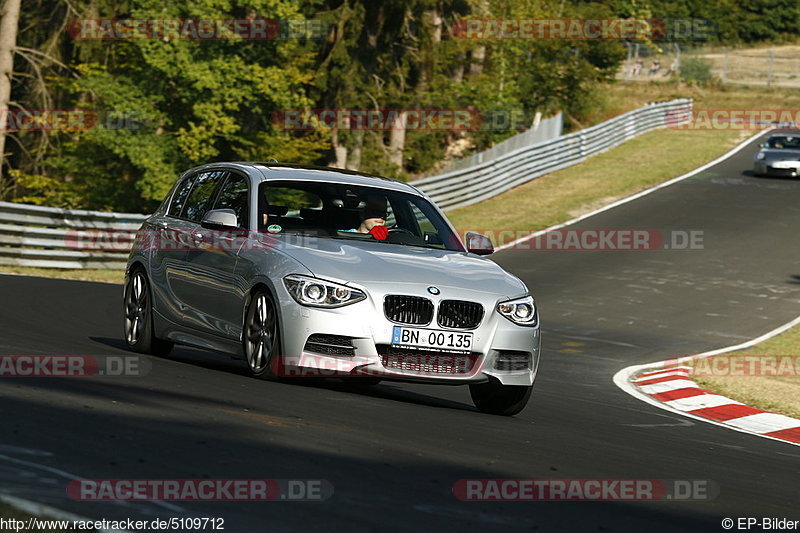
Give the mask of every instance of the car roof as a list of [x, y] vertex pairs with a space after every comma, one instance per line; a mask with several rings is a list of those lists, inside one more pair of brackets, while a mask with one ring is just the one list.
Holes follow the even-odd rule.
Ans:
[[425, 194], [411, 185], [401, 181], [360, 172], [349, 170], [326, 167], [286, 164], [271, 162], [216, 162], [193, 168], [192, 171], [207, 170], [218, 168], [238, 168], [257, 178], [252, 171], [258, 171], [262, 177], [261, 181], [301, 181], [332, 182], [353, 185], [379, 188], [419, 195]]

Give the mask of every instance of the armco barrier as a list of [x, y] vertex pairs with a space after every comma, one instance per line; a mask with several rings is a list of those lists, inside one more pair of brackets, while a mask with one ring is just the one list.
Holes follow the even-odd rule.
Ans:
[[445, 211], [470, 205], [492, 197], [540, 176], [578, 163], [593, 155], [603, 152], [639, 135], [669, 125], [677, 125], [691, 117], [692, 99], [679, 99], [673, 101], [649, 104], [592, 127], [553, 139], [523, 147], [481, 164], [435, 176], [409, 182], [427, 194]]
[[[692, 99], [682, 99], [659, 103], [655, 103], [624, 114], [590, 128], [520, 148], [478, 165], [410, 182], [429, 195], [445, 210], [466, 206], [490, 198], [542, 175], [573, 165], [646, 132], [687, 119], [691, 116]], [[127, 259], [126, 238], [118, 239], [115, 230], [128, 236], [141, 225], [147, 215], [73, 210], [0, 202], [0, 265], [77, 269], [105, 269], [124, 268]], [[90, 240], [93, 244], [91, 251], [75, 244]], [[104, 240], [98, 232], [108, 232], [109, 240]]]
[[[108, 232], [111, 237], [115, 231], [132, 232], [139, 228], [147, 215], [120, 213], [111, 213], [53, 208], [14, 203], [0, 202], [0, 265], [73, 269], [104, 269], [125, 268], [128, 252], [121, 248], [119, 239], [110, 238], [106, 241], [98, 236], [97, 232]], [[83, 250], [75, 244], [84, 236], [90, 236], [97, 250]]]

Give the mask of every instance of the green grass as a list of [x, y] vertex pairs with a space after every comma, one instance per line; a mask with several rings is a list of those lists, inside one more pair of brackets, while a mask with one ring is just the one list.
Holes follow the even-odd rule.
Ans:
[[[471, 230], [491, 232], [510, 230], [518, 232], [535, 231], [560, 223], [691, 170], [723, 154], [755, 131], [663, 129], [646, 134], [576, 166], [541, 177], [492, 199], [446, 213], [461, 234]], [[758, 88], [696, 87], [674, 82], [657, 83], [616, 83], [604, 87], [594, 111], [589, 116], [590, 123], [597, 123], [650, 102], [684, 98], [694, 98], [694, 110], [743, 109], [800, 109], [800, 90]]]
[[[499, 230], [534, 231], [565, 221], [693, 169], [721, 155], [750, 133], [730, 131], [659, 130], [637, 138], [581, 164], [540, 178], [479, 204], [448, 212], [448, 216], [462, 235], [467, 230], [495, 231]], [[593, 111], [583, 119], [589, 123], [597, 123], [650, 102], [685, 97], [694, 98], [696, 109], [800, 109], [800, 91], [762, 88], [694, 87], [672, 82], [655, 83], [614, 83], [602, 88]], [[118, 283], [123, 282], [123, 271], [93, 270], [70, 270], [0, 267], [0, 272], [13, 272], [29, 275]]]
[[754, 88], [742, 87], [695, 87], [675, 82], [625, 83], [620, 82], [606, 86], [602, 91], [595, 109], [590, 115], [592, 123], [597, 123], [630, 110], [643, 106], [648, 102], [670, 100], [678, 98], [693, 98], [695, 110], [737, 109], [800, 109], [800, 90], [796, 89], [758, 87]]
[[575, 166], [541, 177], [498, 196], [475, 205], [450, 211], [446, 214], [462, 236], [465, 231], [476, 231], [492, 235], [500, 231], [533, 232], [565, 221], [691, 170], [723, 154], [753, 132], [675, 130], [665, 129], [646, 134]]
[[[754, 407], [794, 417], [800, 418], [800, 327], [795, 327], [780, 335], [757, 345], [749, 349], [716, 356], [698, 361], [693, 364], [697, 371], [693, 378], [700, 386]], [[769, 367], [760, 365], [758, 359], [762, 362], [775, 363], [775, 368], [786, 370], [788, 375], [777, 376], [761, 375], [751, 375], [769, 373]], [[763, 368], [766, 372], [757, 370]], [[743, 370], [737, 371], [737, 367]]]
[[30, 276], [89, 281], [122, 284], [124, 281], [124, 270], [109, 270], [91, 269], [81, 270], [59, 269], [27, 267], [0, 266], [0, 274], [16, 274]]

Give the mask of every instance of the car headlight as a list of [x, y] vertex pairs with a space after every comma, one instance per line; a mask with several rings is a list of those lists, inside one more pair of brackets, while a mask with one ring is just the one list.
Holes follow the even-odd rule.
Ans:
[[759, 160], [761, 160], [765, 158], [765, 154], [764, 152], [760, 152], [756, 155], [756, 159]]
[[362, 291], [337, 283], [307, 276], [299, 275], [289, 275], [284, 278], [284, 283], [288, 291], [297, 302], [303, 305], [316, 307], [333, 308], [348, 305], [366, 299], [366, 294]]
[[498, 312], [505, 317], [516, 324], [527, 326], [533, 326], [537, 325], [538, 320], [535, 303], [532, 295], [499, 303], [497, 307]]

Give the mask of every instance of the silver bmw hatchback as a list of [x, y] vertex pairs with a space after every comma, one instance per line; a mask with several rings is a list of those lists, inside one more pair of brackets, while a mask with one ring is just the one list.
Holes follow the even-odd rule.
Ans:
[[410, 184], [348, 171], [267, 163], [213, 163], [184, 172], [156, 212], [146, 220], [137, 234], [128, 262], [124, 295], [124, 335], [129, 348], [140, 353], [167, 354], [176, 343], [222, 352], [246, 361], [250, 375], [260, 378], [338, 378], [365, 385], [391, 380], [468, 386], [477, 409], [491, 414], [513, 415], [522, 411], [530, 397], [540, 358], [540, 330], [538, 309], [526, 285], [484, 256], [493, 252], [491, 242], [481, 234], [467, 233], [465, 244], [430, 198]]

